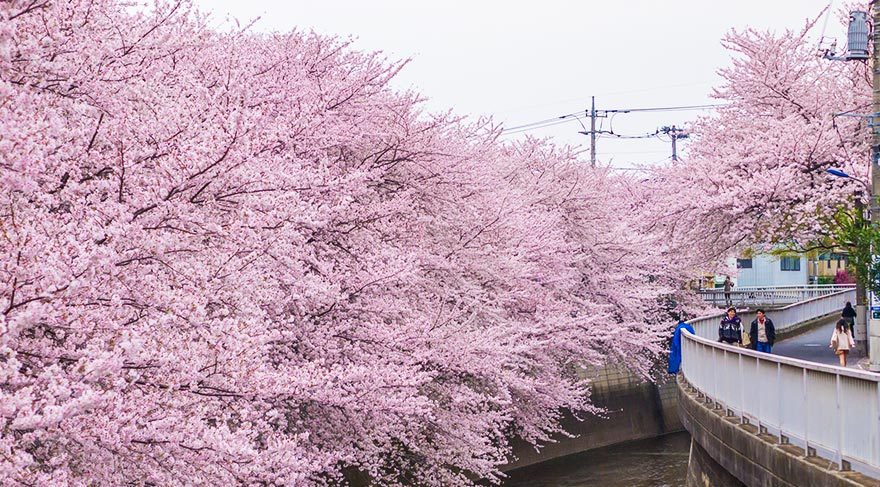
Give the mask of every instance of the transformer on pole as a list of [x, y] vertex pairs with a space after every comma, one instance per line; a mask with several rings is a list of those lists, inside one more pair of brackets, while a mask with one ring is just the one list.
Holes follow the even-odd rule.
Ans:
[[850, 12], [849, 22], [847, 34], [847, 47], [843, 55], [838, 56], [835, 51], [836, 49], [836, 41], [828, 48], [821, 53], [825, 59], [845, 61], [860, 60], [868, 60], [870, 57], [868, 46], [869, 47], [870, 24], [867, 12], [855, 10]]

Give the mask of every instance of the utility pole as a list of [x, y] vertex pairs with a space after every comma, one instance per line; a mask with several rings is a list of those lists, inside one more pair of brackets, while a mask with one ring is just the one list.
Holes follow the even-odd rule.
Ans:
[[689, 137], [689, 134], [682, 129], [678, 128], [674, 125], [672, 126], [664, 126], [659, 131], [669, 136], [670, 136], [672, 145], [672, 161], [674, 162], [678, 161], [677, 146], [677, 139], [685, 139]]
[[590, 139], [591, 137], [590, 149], [591, 163], [592, 167], [596, 167], [596, 117], [595, 100], [595, 96], [591, 96], [591, 105], [590, 116], [591, 120]]
[[580, 134], [589, 135], [590, 137], [590, 159], [592, 167], [596, 167], [596, 148], [597, 134], [604, 133], [613, 133], [611, 132], [596, 129], [596, 118], [607, 117], [608, 111], [596, 110], [595, 101], [595, 96], [591, 96], [591, 108], [587, 112], [591, 120], [591, 126], [589, 131], [579, 131]]
[[[867, 118], [868, 126], [871, 130], [871, 160], [870, 165], [871, 185], [864, 184], [869, 192], [869, 209], [871, 232], [876, 231], [880, 222], [880, 207], [877, 202], [877, 198], [880, 194], [880, 30], [880, 8], [876, 0], [870, 0], [871, 13], [855, 9], [850, 13], [847, 37], [847, 47], [843, 55], [836, 55], [834, 47], [824, 50], [823, 57], [828, 60], [841, 61], [872, 61], [872, 111], [866, 115], [854, 115]], [[858, 338], [862, 337], [862, 330], [866, 330], [869, 366], [872, 371], [880, 372], [880, 298], [872, 290], [867, 300], [865, 290], [875, 287], [870, 281], [873, 277], [870, 268], [867, 276], [859, 276], [856, 288], [857, 314], [856, 333]], [[864, 208], [858, 195], [855, 199], [855, 210], [861, 212]], [[877, 258], [876, 254], [880, 249], [871, 248], [871, 268]], [[873, 38], [868, 24], [873, 24]], [[873, 52], [868, 49], [872, 42]], [[832, 174], [839, 175], [829, 169]], [[872, 284], [867, 287], [864, 283]]]
[[[872, 89], [873, 99], [870, 123], [872, 132], [871, 143], [871, 183], [872, 193], [870, 197], [870, 220], [873, 231], [877, 229], [880, 222], [880, 210], [877, 203], [877, 198], [880, 194], [880, 29], [880, 6], [876, 0], [871, 1], [871, 11], [873, 26], [873, 44]], [[880, 371], [880, 309], [877, 296], [872, 291], [870, 306], [871, 312], [868, 333], [869, 366], [872, 371]], [[873, 249], [872, 254], [876, 253], [879, 249]], [[871, 257], [877, 259], [876, 254]]]

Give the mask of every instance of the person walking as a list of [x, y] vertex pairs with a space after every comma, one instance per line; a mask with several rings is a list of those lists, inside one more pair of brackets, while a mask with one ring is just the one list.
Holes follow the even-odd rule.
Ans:
[[731, 297], [731, 290], [734, 285], [732, 281], [729, 276], [726, 276], [723, 286], [724, 286], [724, 290], [725, 304], [729, 307], [733, 305]]
[[751, 341], [757, 351], [767, 353], [772, 353], [771, 350], [776, 338], [775, 327], [772, 320], [767, 318], [763, 309], [758, 309], [756, 312], [757, 318], [751, 322], [749, 336]]
[[849, 327], [851, 335], [854, 337], [855, 335], [854, 328], [854, 324], [857, 316], [856, 312], [851, 303], [852, 302], [847, 301], [841, 313], [841, 316], [844, 321], [846, 321]]
[[741, 319], [736, 313], [735, 308], [730, 307], [722, 318], [719, 327], [719, 337], [718, 341], [720, 342], [742, 346], [742, 332]]
[[832, 334], [830, 348], [835, 351], [839, 358], [840, 364], [843, 368], [847, 366], [847, 356], [851, 348], [854, 348], [855, 344], [852, 336], [847, 328], [847, 324], [843, 319], [839, 319], [836, 324]]

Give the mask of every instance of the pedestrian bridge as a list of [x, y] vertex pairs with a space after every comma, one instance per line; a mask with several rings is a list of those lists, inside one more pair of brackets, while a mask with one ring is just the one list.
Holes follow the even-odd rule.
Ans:
[[767, 286], [735, 287], [727, 294], [722, 288], [702, 289], [698, 291], [698, 295], [706, 302], [714, 306], [721, 307], [733, 306], [741, 308], [762, 306], [769, 307], [792, 304], [811, 299], [854, 289], [854, 285], [839, 285], [830, 284], [826, 285]]
[[[701, 455], [713, 465], [692, 465], [689, 472], [688, 485], [803, 485], [880, 485], [880, 427], [880, 376], [864, 371], [827, 365], [739, 348], [717, 342], [718, 315], [690, 320], [696, 334], [682, 333], [682, 364], [679, 382], [680, 415], [685, 426], [691, 433], [698, 451], [692, 449], [691, 464]], [[781, 335], [809, 321], [838, 314], [846, 301], [855, 301], [855, 290], [845, 289], [827, 293], [777, 310], [770, 315]], [[754, 316], [746, 312], [742, 316], [746, 328]], [[727, 480], [718, 475], [731, 475]]]

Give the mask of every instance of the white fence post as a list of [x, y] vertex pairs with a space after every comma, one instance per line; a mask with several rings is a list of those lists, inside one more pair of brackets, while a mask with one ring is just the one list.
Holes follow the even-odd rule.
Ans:
[[844, 438], [844, 430], [842, 422], [841, 397], [841, 384], [840, 386], [841, 379], [839, 374], [835, 374], [835, 379], [836, 421], [832, 424], [835, 424], [838, 431], [837, 438], [838, 443], [837, 452], [837, 460], [840, 470], [843, 470], [843, 460]]
[[[802, 373], [802, 396], [803, 404], [807, 405], [809, 400], [808, 393], [808, 385], [807, 370], [803, 368]], [[804, 448], [805, 454], [808, 454], [809, 448], [809, 427], [808, 414], [805, 413], [803, 418], [804, 424], [803, 430], [804, 440]]]

